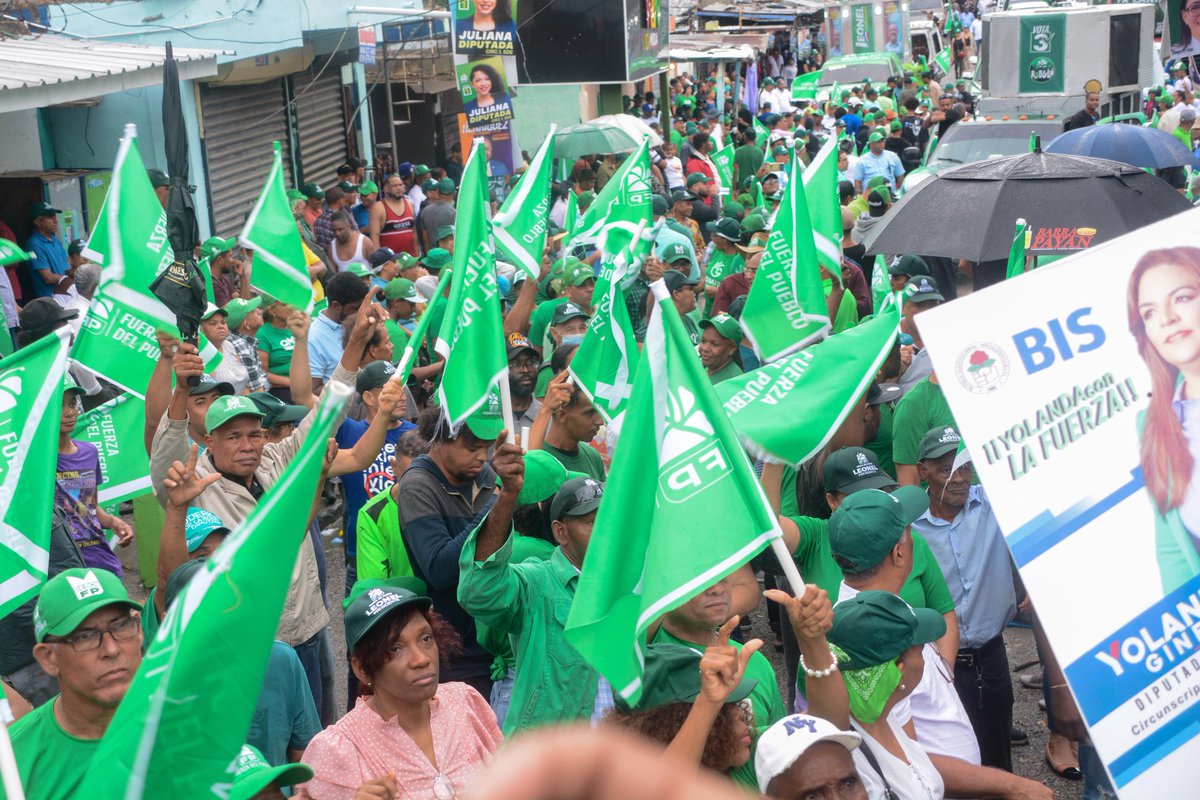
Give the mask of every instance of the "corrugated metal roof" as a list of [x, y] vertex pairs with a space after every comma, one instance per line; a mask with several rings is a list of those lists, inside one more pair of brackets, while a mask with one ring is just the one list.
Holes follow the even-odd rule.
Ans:
[[[123, 75], [161, 67], [165, 59], [165, 49], [160, 47], [73, 38], [57, 35], [47, 35], [0, 39], [0, 91], [5, 91], [57, 85], [102, 77]], [[221, 51], [181, 48], [173, 48], [174, 58], [181, 64], [207, 60], [212, 61], [215, 75], [215, 58]]]

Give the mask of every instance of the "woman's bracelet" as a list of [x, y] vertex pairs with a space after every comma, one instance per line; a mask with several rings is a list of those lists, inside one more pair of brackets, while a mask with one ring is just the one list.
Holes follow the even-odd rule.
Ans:
[[802, 653], [799, 658], [799, 666], [804, 672], [806, 676], [816, 679], [827, 678], [839, 669], [838, 663], [836, 657], [830, 652], [830, 657], [832, 661], [831, 665], [823, 669], [817, 670], [810, 669], [805, 663]]

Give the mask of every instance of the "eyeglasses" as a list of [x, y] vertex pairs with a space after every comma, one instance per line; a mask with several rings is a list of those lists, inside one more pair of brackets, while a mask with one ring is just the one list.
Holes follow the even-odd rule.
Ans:
[[1187, 6], [1182, 9], [1183, 13], [1184, 13], [1190, 16], [1195, 16], [1200, 15], [1200, 4], [1192, 4], [1194, 5]]
[[110, 635], [117, 642], [130, 640], [135, 637], [140, 630], [140, 623], [137, 617], [131, 615], [116, 622], [105, 629], [90, 629], [76, 632], [68, 636], [57, 639], [50, 643], [60, 643], [69, 644], [75, 652], [89, 652], [99, 648], [106, 633]]

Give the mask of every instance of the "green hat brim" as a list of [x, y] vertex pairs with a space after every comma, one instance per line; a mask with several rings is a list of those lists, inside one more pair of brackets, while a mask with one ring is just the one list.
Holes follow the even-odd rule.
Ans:
[[52, 627], [48, 627], [43, 631], [38, 639], [40, 643], [47, 636], [63, 637], [73, 633], [84, 620], [91, 614], [96, 611], [109, 606], [120, 605], [139, 611], [143, 611], [143, 606], [130, 599], [109, 597], [98, 597], [95, 602], [78, 607]]
[[240, 779], [235, 778], [229, 792], [229, 800], [250, 800], [263, 790], [273, 785], [284, 787], [291, 787], [311, 780], [314, 775], [313, 769], [304, 763], [292, 763], [276, 767], [257, 769]]

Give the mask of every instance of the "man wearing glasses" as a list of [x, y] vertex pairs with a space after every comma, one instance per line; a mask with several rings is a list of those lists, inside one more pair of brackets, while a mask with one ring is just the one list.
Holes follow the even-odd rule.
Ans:
[[540, 364], [539, 353], [530, 339], [520, 332], [510, 332], [506, 338], [506, 348], [509, 367], [508, 379], [510, 388], [515, 433], [520, 434], [527, 428], [532, 428], [541, 408], [541, 402], [534, 396]]
[[130, 599], [119, 577], [105, 569], [85, 567], [65, 570], [46, 582], [34, 611], [35, 657], [47, 674], [58, 679], [61, 693], [15, 723], [9, 732], [28, 800], [74, 797], [105, 732], [130, 685], [142, 659], [141, 607]]

